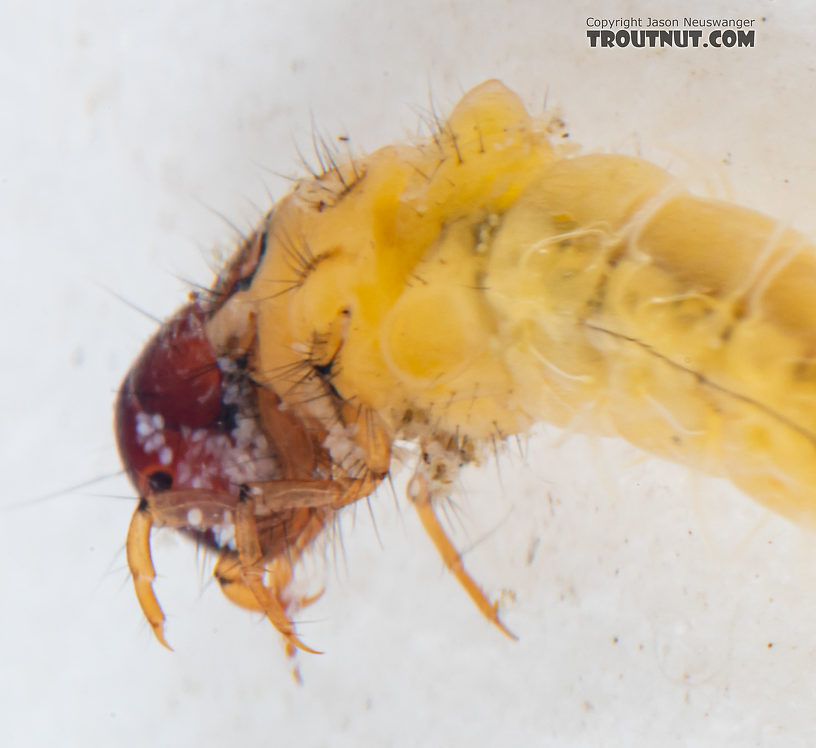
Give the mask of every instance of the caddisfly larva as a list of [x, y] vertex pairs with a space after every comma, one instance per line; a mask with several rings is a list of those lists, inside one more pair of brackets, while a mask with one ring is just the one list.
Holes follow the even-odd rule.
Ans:
[[816, 518], [816, 261], [812, 243], [755, 211], [691, 195], [665, 171], [635, 157], [559, 153], [513, 93], [495, 80], [471, 90], [425, 143], [385, 147], [358, 161], [328, 162], [323, 173], [299, 183], [268, 215], [232, 261], [211, 295], [198, 297], [170, 320], [147, 347], [124, 382], [117, 406], [117, 434], [122, 459], [141, 497], [127, 540], [128, 559], [141, 607], [161, 642], [163, 615], [153, 594], [148, 532], [152, 526], [172, 525], [221, 551], [215, 574], [231, 600], [264, 612], [292, 646], [300, 646], [290, 619], [299, 602], [286, 593], [294, 565], [342, 507], [368, 496], [389, 472], [393, 442], [408, 439], [419, 446], [408, 495], [443, 559], [485, 616], [509, 634], [493, 605], [465, 570], [433, 511], [464, 464], [479, 462], [494, 443], [543, 421], [591, 434], [620, 436], [646, 451], [728, 479], [760, 502], [796, 520]]

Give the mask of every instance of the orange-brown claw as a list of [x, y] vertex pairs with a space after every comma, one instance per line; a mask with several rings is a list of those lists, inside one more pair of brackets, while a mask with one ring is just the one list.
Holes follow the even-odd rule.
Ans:
[[150, 543], [150, 534], [153, 522], [146, 500], [142, 499], [133, 515], [127, 535], [126, 550], [128, 566], [131, 573], [138, 602], [157, 639], [163, 646], [172, 651], [164, 636], [164, 627], [165, 617], [155, 595], [152, 585], [156, 575], [151, 556]]

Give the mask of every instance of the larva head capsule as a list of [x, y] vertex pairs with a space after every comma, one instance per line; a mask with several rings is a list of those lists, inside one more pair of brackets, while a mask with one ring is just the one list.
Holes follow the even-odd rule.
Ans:
[[222, 399], [223, 376], [206, 335], [204, 312], [196, 302], [182, 309], [162, 327], [147, 345], [127, 376], [120, 390], [115, 410], [116, 434], [120, 456], [130, 479], [142, 496], [169, 490], [205, 488], [229, 492], [229, 484], [219, 472], [216, 453], [212, 449], [212, 439], [226, 434], [230, 414]]

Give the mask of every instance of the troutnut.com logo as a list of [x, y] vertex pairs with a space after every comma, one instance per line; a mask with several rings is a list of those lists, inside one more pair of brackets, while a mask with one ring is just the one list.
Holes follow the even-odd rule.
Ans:
[[630, 47], [642, 48], [669, 47], [686, 47], [743, 48], [755, 46], [755, 19], [697, 18], [692, 17], [676, 18], [633, 17], [621, 18], [606, 18], [589, 16], [586, 20], [588, 41], [592, 48]]

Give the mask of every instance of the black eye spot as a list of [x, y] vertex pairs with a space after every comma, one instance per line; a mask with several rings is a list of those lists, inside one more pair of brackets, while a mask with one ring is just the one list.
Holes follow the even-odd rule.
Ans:
[[173, 478], [171, 474], [165, 471], [154, 471], [148, 478], [148, 485], [153, 493], [159, 493], [171, 489], [173, 485]]

